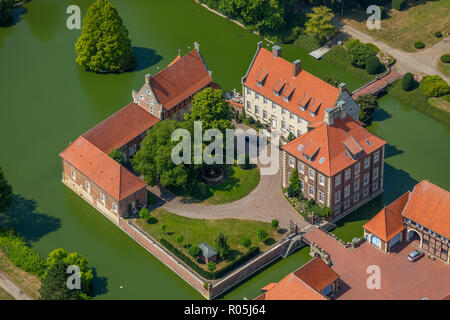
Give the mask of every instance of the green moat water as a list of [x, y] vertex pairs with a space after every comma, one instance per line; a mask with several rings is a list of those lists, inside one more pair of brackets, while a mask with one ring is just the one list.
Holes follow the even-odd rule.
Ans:
[[[17, 21], [15, 25], [0, 29], [0, 162], [17, 196], [11, 215], [1, 222], [20, 231], [43, 256], [56, 247], [82, 252], [95, 268], [98, 277], [94, 285], [95, 297], [103, 299], [201, 299], [200, 295], [180, 278], [61, 183], [61, 165], [58, 153], [81, 134], [131, 101], [131, 90], [142, 85], [145, 72], [155, 74], [176, 56], [180, 47], [184, 53], [193, 48], [194, 41], [199, 42], [202, 53], [216, 81], [226, 90], [237, 89], [255, 51], [258, 37], [204, 9], [191, 0], [153, 1], [113, 1], [129, 30], [133, 45], [139, 58], [139, 71], [117, 75], [98, 75], [80, 71], [75, 64], [74, 44], [81, 31], [66, 29], [66, 8], [72, 1], [35, 0], [26, 6], [27, 12], [21, 13], [16, 9]], [[445, 188], [450, 190], [450, 178], [447, 166], [450, 161], [450, 130], [388, 96], [382, 98], [370, 130], [389, 141], [385, 171], [385, 195], [349, 217], [336, 232], [345, 236], [358, 235], [362, 221], [376, 213], [383, 204], [391, 201], [424, 177]], [[252, 298], [259, 294], [259, 287], [278, 280], [308, 260], [307, 249], [303, 249], [284, 260], [277, 262], [224, 295], [224, 299]], [[292, 46], [283, 46], [283, 56], [290, 61], [301, 58], [305, 69], [315, 74], [339, 76], [351, 89], [362, 85], [357, 79], [333, 66], [309, 57], [306, 52]], [[84, 16], [90, 1], [78, 1]]]

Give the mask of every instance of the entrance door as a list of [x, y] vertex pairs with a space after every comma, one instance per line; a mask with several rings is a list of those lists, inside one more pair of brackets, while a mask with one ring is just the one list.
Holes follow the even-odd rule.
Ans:
[[390, 249], [396, 245], [400, 240], [401, 236], [401, 233], [398, 233], [390, 242]]

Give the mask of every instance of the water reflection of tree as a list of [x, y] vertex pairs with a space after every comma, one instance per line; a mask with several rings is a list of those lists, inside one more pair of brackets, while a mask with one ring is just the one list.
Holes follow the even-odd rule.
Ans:
[[32, 199], [28, 199], [21, 195], [13, 195], [13, 203], [6, 213], [0, 214], [0, 226], [10, 228], [16, 231], [28, 241], [38, 241], [45, 235], [57, 230], [61, 227], [61, 223], [60, 219], [37, 211], [37, 202]]
[[58, 30], [62, 28], [66, 28], [65, 23], [66, 14], [65, 9], [61, 7], [60, 1], [44, 0], [39, 0], [37, 4], [33, 5], [33, 2], [29, 7], [29, 11], [25, 20], [26, 20], [34, 37], [45, 42], [50, 41]]

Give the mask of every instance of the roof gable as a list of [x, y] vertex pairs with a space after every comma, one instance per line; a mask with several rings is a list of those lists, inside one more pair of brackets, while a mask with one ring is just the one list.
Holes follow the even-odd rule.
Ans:
[[94, 127], [84, 134], [83, 137], [104, 152], [108, 154], [114, 149], [120, 148], [150, 128], [160, 120], [134, 103], [131, 103], [112, 115], [99, 124]]
[[405, 207], [410, 195], [409, 191], [403, 195], [390, 204], [384, 208], [375, 216], [364, 225], [363, 228], [368, 231], [375, 235], [379, 238], [385, 241], [389, 241], [396, 235], [404, 229], [402, 221], [402, 212]]
[[414, 187], [409, 200], [402, 214], [406, 218], [411, 220], [449, 239], [450, 239], [450, 193], [426, 180], [423, 180]]
[[319, 257], [315, 257], [303, 266], [293, 273], [294, 275], [302, 280], [311, 287], [317, 291], [320, 292], [328, 286], [339, 278], [339, 275], [333, 270]]
[[64, 150], [60, 154], [61, 158], [69, 163], [116, 200], [119, 201], [125, 198], [139, 190], [146, 187], [146, 184], [137, 177], [87, 140], [82, 135]]
[[203, 59], [197, 49], [195, 49], [182, 57], [178, 57], [164, 69], [150, 79], [150, 85], [159, 102], [163, 105], [164, 109], [169, 110], [185, 99], [197, 92], [212, 82], [212, 79], [204, 62]]
[[266, 291], [264, 296], [265, 300], [327, 300], [326, 297], [309, 286], [303, 281], [292, 273], [288, 275], [270, 289]]
[[[274, 57], [271, 52], [264, 48], [259, 48], [246, 76], [243, 80], [245, 86], [265, 96], [269, 99], [280, 105], [309, 122], [323, 121], [325, 109], [334, 107], [339, 95], [339, 89], [318, 78], [302, 69], [294, 79], [293, 74], [293, 64], [280, 57]], [[314, 109], [308, 110], [310, 105], [303, 106], [309, 101]], [[263, 83], [259, 80], [265, 75], [265, 79]]]
[[[369, 154], [386, 144], [386, 142], [369, 132], [349, 116], [343, 119], [336, 119], [332, 126], [327, 125], [326, 123], [314, 124], [311, 130], [305, 133], [282, 147], [286, 151], [292, 155], [303, 161], [307, 160], [307, 163], [319, 171], [329, 176], [332, 176], [359, 160], [354, 158], [354, 154], [349, 154], [347, 146], [354, 152], [362, 154]], [[366, 140], [370, 141], [367, 144]]]

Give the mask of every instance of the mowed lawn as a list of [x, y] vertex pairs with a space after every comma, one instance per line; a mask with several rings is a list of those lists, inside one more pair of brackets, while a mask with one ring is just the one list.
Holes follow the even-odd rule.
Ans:
[[[244, 238], [249, 238], [252, 242], [251, 247], [260, 246], [261, 252], [280, 239], [282, 235], [272, 228], [270, 223], [256, 221], [235, 219], [221, 219], [217, 220], [201, 219], [194, 219], [188, 218], [174, 214], [164, 209], [159, 208], [152, 211], [151, 216], [157, 221], [136, 220], [135, 223], [154, 238], [158, 240], [162, 237], [161, 229], [161, 225], [166, 225], [165, 233], [163, 237], [174, 246], [178, 248], [177, 238], [182, 236], [183, 240], [180, 245], [180, 249], [188, 256], [187, 248], [191, 245], [197, 245], [203, 242], [209, 243], [214, 248], [214, 241], [217, 235], [221, 232], [227, 236], [232, 252], [228, 262], [222, 262], [217, 265], [217, 269], [219, 269], [248, 250], [241, 243]], [[260, 228], [266, 230], [268, 235], [265, 244], [257, 240], [257, 230]]]
[[[345, 22], [374, 37], [394, 47], [410, 52], [417, 51], [414, 47], [414, 41], [422, 41], [426, 46], [423, 50], [431, 46], [445, 38], [450, 29], [450, 0], [429, 1], [421, 0], [417, 1], [409, 0], [407, 9], [400, 11], [386, 7], [387, 11], [387, 18], [381, 20], [381, 29], [368, 30], [366, 20], [369, 15], [361, 12], [346, 16], [344, 20]], [[438, 31], [442, 32], [443, 38], [438, 38], [433, 35]]]
[[194, 199], [209, 205], [214, 205], [232, 202], [240, 199], [246, 196], [258, 186], [260, 179], [260, 175], [259, 168], [255, 166], [247, 170], [242, 169], [238, 165], [235, 165], [227, 167], [228, 177], [224, 182], [214, 185], [208, 185], [200, 181], [196, 181], [192, 189], [190, 196]]
[[1, 287], [0, 288], [0, 300], [14, 300], [14, 298], [7, 292]]

